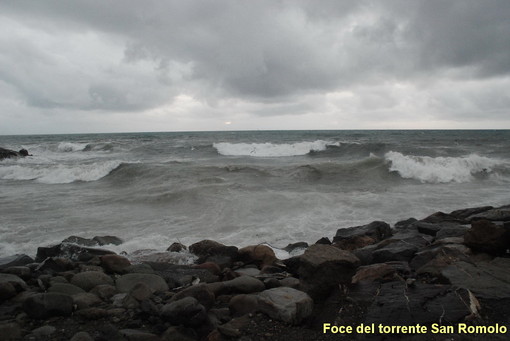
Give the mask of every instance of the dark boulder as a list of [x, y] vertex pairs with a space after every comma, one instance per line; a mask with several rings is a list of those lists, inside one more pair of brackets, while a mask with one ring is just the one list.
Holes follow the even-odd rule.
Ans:
[[469, 216], [468, 219], [470, 221], [478, 220], [503, 221], [510, 221], [510, 205], [506, 206], [503, 206], [498, 208], [494, 208]]
[[2, 148], [0, 146], [0, 160], [8, 158], [12, 158], [28, 156], [30, 155], [26, 149], [22, 149], [18, 152], [13, 150]]
[[376, 249], [372, 251], [373, 262], [377, 263], [381, 263], [389, 261], [410, 261], [411, 259], [419, 249], [427, 245], [432, 241], [433, 237], [419, 233], [410, 231], [406, 231], [404, 232], [399, 232], [389, 239], [387, 239], [377, 245]]
[[37, 251], [36, 260], [37, 262], [41, 262], [50, 257], [59, 257], [68, 258], [72, 260], [87, 261], [91, 259], [96, 256], [100, 256], [108, 254], [115, 254], [115, 252], [103, 249], [82, 246], [72, 243], [62, 243], [53, 246], [43, 247], [38, 247]]
[[73, 307], [73, 299], [67, 295], [55, 293], [45, 293], [43, 294], [38, 294], [28, 297], [23, 304], [23, 310], [31, 317], [35, 319], [45, 319], [54, 316], [67, 316], [71, 315]]
[[24, 254], [16, 254], [14, 255], [0, 258], [0, 271], [7, 268], [15, 266], [23, 266], [27, 264], [33, 263], [34, 261], [32, 258]]
[[237, 260], [238, 254], [238, 248], [234, 246], [227, 246], [212, 240], [203, 240], [193, 244], [189, 246], [189, 251], [199, 257], [198, 262], [199, 263], [207, 262], [209, 257], [220, 256], [224, 256], [228, 257], [232, 262]]
[[347, 228], [342, 229], [338, 229], [332, 242], [338, 247], [347, 250], [352, 250], [376, 243], [390, 237], [392, 234], [390, 226], [387, 223], [379, 221], [375, 221], [366, 225]]
[[115, 245], [121, 245], [123, 242], [123, 240], [115, 236], [96, 236], [91, 239], [96, 242], [100, 245], [100, 246], [112, 244]]
[[181, 299], [164, 305], [161, 310], [161, 315], [164, 320], [169, 322], [174, 325], [183, 325], [189, 327], [197, 327], [202, 325], [207, 322], [208, 318], [205, 308], [193, 297], [186, 297]]
[[494, 255], [504, 255], [510, 248], [510, 222], [494, 222], [487, 220], [474, 220], [471, 225], [471, 229], [467, 230], [464, 236], [464, 243], [474, 250], [488, 253]]

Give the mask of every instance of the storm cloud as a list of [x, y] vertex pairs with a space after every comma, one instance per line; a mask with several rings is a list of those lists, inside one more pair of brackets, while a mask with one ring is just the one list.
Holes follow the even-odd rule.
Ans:
[[510, 4], [507, 0], [349, 1], [225, 1], [58, 1], [4, 1], [0, 5], [0, 94], [1, 116], [0, 134], [123, 131], [250, 129], [452, 128], [510, 128], [510, 96], [507, 90], [510, 86]]

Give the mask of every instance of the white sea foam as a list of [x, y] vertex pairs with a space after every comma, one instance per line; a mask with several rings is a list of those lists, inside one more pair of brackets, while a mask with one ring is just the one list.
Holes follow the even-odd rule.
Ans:
[[214, 143], [213, 147], [217, 150], [219, 154], [226, 156], [243, 156], [266, 157], [273, 157], [292, 156], [305, 155], [313, 151], [323, 151], [329, 146], [339, 146], [339, 142], [329, 142], [321, 140], [310, 142], [301, 142], [290, 144], [255, 143]]
[[398, 152], [391, 151], [385, 154], [385, 158], [390, 164], [389, 170], [398, 172], [403, 178], [410, 179], [415, 179], [425, 183], [441, 183], [456, 182], [458, 183], [469, 182], [473, 180], [473, 175], [479, 173], [490, 173], [494, 167], [501, 163], [500, 161], [474, 154], [462, 157], [435, 157], [404, 155]]
[[57, 147], [58, 152], [71, 152], [82, 151], [86, 148], [88, 144], [86, 143], [82, 143], [64, 142], [60, 142]]
[[76, 181], [95, 181], [100, 179], [107, 175], [113, 170], [119, 166], [122, 162], [117, 160], [107, 160], [88, 164], [70, 165], [59, 164], [39, 166], [37, 165], [13, 165], [0, 168], [0, 179], [9, 180], [36, 180], [37, 182], [49, 184], [57, 184], [70, 183]]

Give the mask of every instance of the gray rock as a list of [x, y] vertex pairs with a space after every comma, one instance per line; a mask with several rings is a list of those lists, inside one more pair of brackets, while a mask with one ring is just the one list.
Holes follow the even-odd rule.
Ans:
[[170, 287], [179, 287], [189, 285], [196, 279], [198, 278], [201, 283], [211, 283], [219, 280], [218, 276], [212, 274], [209, 270], [203, 269], [198, 269], [185, 265], [176, 265], [167, 263], [153, 262], [146, 262], [154, 271], [154, 273], [160, 276], [167, 282]]
[[138, 301], [143, 301], [151, 297], [154, 292], [154, 290], [147, 285], [147, 284], [139, 282], [130, 290], [129, 295], [136, 299]]
[[216, 295], [226, 294], [233, 293], [242, 293], [246, 294], [263, 291], [266, 288], [263, 282], [255, 278], [248, 276], [241, 276], [228, 281], [207, 284], [208, 288]]
[[73, 335], [73, 337], [69, 340], [72, 341], [94, 341], [94, 340], [90, 335], [89, 333], [82, 331], [80, 331]]
[[0, 322], [0, 335], [2, 336], [2, 340], [7, 341], [14, 341], [21, 340], [22, 338], [22, 330], [18, 323], [14, 322]]
[[87, 272], [82, 272], [75, 275], [73, 277], [71, 280], [71, 284], [79, 287], [86, 291], [90, 290], [98, 285], [105, 285], [103, 284], [113, 285], [114, 282], [111, 277], [102, 272], [96, 271], [85, 271]]
[[131, 262], [126, 258], [122, 256], [118, 255], [111, 254], [109, 255], [105, 255], [100, 257], [101, 261], [101, 265], [106, 272], [111, 273], [117, 273], [122, 274], [127, 273], [127, 269], [131, 266]]
[[257, 311], [259, 307], [259, 298], [257, 295], [249, 294], [240, 294], [242, 295], [237, 295], [231, 298], [229, 302], [229, 310], [233, 316], [241, 316], [249, 313], [253, 313]]
[[26, 280], [30, 279], [32, 272], [30, 268], [26, 266], [14, 266], [6, 268], [1, 272], [15, 275], [25, 280]]
[[468, 217], [467, 219], [472, 222], [473, 221], [478, 220], [503, 221], [510, 221], [510, 206], [502, 206], [504, 207], [495, 208], [488, 210], [486, 210], [480, 213], [474, 214]]
[[0, 303], [1, 303], [17, 295], [17, 291], [15, 287], [12, 283], [8, 282], [0, 282]]
[[119, 292], [126, 293], [130, 292], [136, 285], [138, 283], [143, 283], [156, 292], [161, 291], [161, 292], [168, 291], [169, 287], [163, 278], [157, 275], [153, 274], [130, 273], [117, 278], [116, 283], [116, 287]]
[[14, 255], [0, 258], [0, 270], [1, 270], [14, 266], [23, 266], [34, 262], [34, 260], [30, 257], [24, 254], [16, 254]]
[[77, 294], [81, 293], [85, 293], [85, 290], [75, 285], [63, 283], [53, 283], [48, 290], [48, 292], [60, 293], [63, 294], [71, 296]]
[[18, 291], [26, 290], [27, 286], [25, 282], [21, 278], [17, 276], [12, 274], [8, 274], [0, 273], [0, 284], [5, 283], [10, 283]]
[[263, 292], [258, 295], [259, 297], [258, 309], [272, 318], [288, 323], [295, 324], [300, 324], [301, 322], [312, 314], [314, 304], [312, 299], [305, 293], [301, 291], [287, 287], [280, 287], [263, 291]]
[[115, 245], [120, 245], [123, 243], [122, 239], [119, 238], [115, 236], [96, 236], [91, 239], [96, 242], [100, 245], [100, 246], [112, 244]]
[[369, 245], [373, 244], [390, 237], [392, 234], [391, 228], [387, 223], [380, 221], [375, 221], [367, 225], [338, 229], [334, 238], [333, 243], [343, 249], [348, 250], [352, 250]]
[[391, 238], [385, 240], [377, 245], [376, 249], [372, 251], [373, 262], [377, 263], [381, 263], [389, 261], [409, 261], [419, 249], [431, 243], [434, 237], [411, 231], [407, 231], [405, 232], [400, 232], [396, 234]]
[[56, 330], [56, 328], [50, 325], [47, 325], [40, 327], [33, 330], [32, 331], [31, 333], [37, 336], [42, 337], [48, 337], [53, 334]]
[[115, 286], [106, 284], [104, 285], [99, 285], [93, 288], [93, 289], [89, 292], [97, 296], [103, 300], [107, 300], [113, 296], [118, 293], [118, 292]]
[[356, 273], [352, 279], [352, 283], [355, 284], [362, 281], [382, 281], [387, 280], [393, 278], [396, 271], [393, 267], [388, 264], [384, 263], [376, 263], [378, 264], [373, 264], [359, 267]]
[[197, 284], [199, 285], [192, 286], [181, 291], [177, 293], [171, 298], [171, 302], [179, 300], [186, 297], [194, 297], [202, 305], [208, 310], [212, 307], [215, 302], [215, 295], [206, 284]]
[[132, 329], [122, 329], [121, 331], [120, 329], [120, 334], [124, 336], [128, 341], [161, 341], [161, 340], [157, 335], [144, 331]]
[[35, 319], [45, 319], [54, 316], [67, 316], [71, 315], [73, 306], [73, 300], [70, 296], [56, 293], [45, 293], [43, 294], [38, 294], [28, 297], [23, 304], [23, 310], [31, 317]]
[[101, 304], [103, 301], [97, 296], [93, 294], [89, 293], [79, 293], [72, 296], [73, 302], [76, 306], [78, 310], [84, 309]]
[[294, 277], [289, 277], [279, 280], [281, 286], [286, 287], [290, 287], [296, 289], [298, 289], [300, 286], [300, 280]]
[[185, 297], [185, 298], [172, 302], [163, 306], [161, 310], [161, 315], [164, 320], [176, 325], [182, 325], [192, 327], [196, 327], [206, 323], [208, 317], [205, 308], [193, 297]]
[[163, 333], [162, 338], [163, 340], [168, 341], [195, 341], [199, 338], [198, 337], [196, 333], [193, 329], [180, 326], [171, 326]]
[[494, 255], [504, 255], [510, 248], [510, 222], [493, 222], [486, 220], [476, 220], [472, 222], [471, 228], [465, 233], [464, 238], [465, 244], [474, 250], [488, 253]]

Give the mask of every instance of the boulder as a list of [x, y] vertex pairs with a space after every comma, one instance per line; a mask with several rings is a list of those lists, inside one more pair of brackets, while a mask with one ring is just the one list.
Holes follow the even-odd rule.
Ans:
[[164, 305], [161, 310], [161, 317], [172, 324], [177, 325], [182, 325], [190, 327], [197, 327], [205, 323], [208, 318], [205, 308], [193, 297], [186, 297], [181, 299]]
[[350, 284], [356, 268], [360, 263], [359, 259], [350, 252], [328, 245], [314, 244], [307, 249], [303, 255], [299, 256], [299, 262], [298, 273], [303, 287], [307, 293], [315, 299], [321, 299], [327, 297], [331, 290], [341, 284]]
[[62, 243], [57, 245], [45, 247], [38, 247], [37, 251], [36, 260], [37, 262], [41, 262], [50, 257], [60, 257], [67, 258], [73, 260], [83, 261], [87, 261], [91, 259], [95, 256], [100, 256], [108, 254], [115, 254], [113, 251], [96, 248], [87, 247], [78, 245], [73, 243]]
[[16, 254], [14, 255], [0, 258], [0, 271], [7, 268], [15, 266], [23, 266], [34, 262], [34, 259], [24, 254]]
[[101, 265], [106, 272], [111, 273], [117, 273], [121, 274], [126, 273], [131, 263], [128, 259], [122, 256], [114, 254], [109, 254], [100, 257]]
[[272, 318], [288, 323], [296, 325], [300, 323], [312, 314], [314, 303], [312, 299], [304, 292], [288, 287], [280, 287], [263, 291], [263, 292], [259, 294], [258, 310], [266, 314]]
[[147, 284], [139, 282], [130, 290], [129, 295], [134, 298], [138, 301], [140, 302], [148, 299], [153, 295], [154, 291], [154, 290], [147, 285]]
[[26, 266], [12, 266], [1, 270], [1, 272], [15, 275], [25, 280], [27, 280], [31, 278], [32, 272], [30, 268]]
[[203, 240], [193, 244], [189, 246], [189, 251], [199, 257], [198, 263], [202, 263], [208, 260], [209, 257], [218, 256], [225, 256], [229, 257], [231, 261], [236, 261], [238, 254], [238, 248], [234, 246], [227, 246], [212, 240]]
[[378, 244], [376, 248], [372, 251], [373, 263], [383, 263], [389, 261], [409, 261], [419, 249], [429, 244], [433, 240], [433, 236], [426, 235], [411, 231], [405, 231], [397, 233], [392, 237], [383, 241], [384, 242]]
[[3, 148], [0, 147], [0, 160], [2, 160], [8, 158], [14, 158], [28, 156], [30, 155], [26, 149], [21, 149], [19, 152], [17, 151], [12, 150]]
[[468, 261], [469, 259], [470, 249], [465, 246], [461, 244], [432, 244], [432, 245], [425, 247], [418, 251], [412, 259], [410, 265], [413, 270], [417, 270], [438, 257], [438, 256], [442, 257], [444, 256], [451, 259], [453, 262], [457, 260], [463, 260]]
[[157, 275], [153, 274], [143, 274], [134, 273], [130, 274], [126, 274], [116, 279], [116, 287], [119, 292], [123, 293], [127, 293], [131, 291], [138, 283], [143, 283], [156, 292], [160, 291], [161, 292], [168, 291], [169, 287], [163, 278]]
[[200, 304], [204, 306], [207, 311], [212, 307], [215, 302], [215, 295], [206, 284], [198, 284], [185, 289], [177, 293], [171, 298], [170, 302], [176, 301], [186, 297], [194, 297]]
[[215, 282], [219, 280], [218, 276], [212, 274], [209, 270], [197, 268], [187, 265], [176, 265], [167, 263], [155, 262], [146, 262], [153, 270], [155, 274], [159, 275], [161, 277], [167, 282], [170, 287], [179, 287], [189, 285], [197, 279], [198, 279], [203, 283], [208, 283]]
[[81, 293], [85, 293], [86, 292], [82, 288], [72, 284], [60, 283], [54, 283], [49, 287], [48, 292], [58, 293], [68, 295], [70, 296]]
[[352, 278], [352, 283], [355, 284], [361, 281], [385, 281], [393, 279], [396, 271], [393, 267], [385, 263], [378, 263], [380, 264], [375, 264], [363, 266], [359, 267], [356, 273]]
[[107, 300], [111, 298], [113, 296], [118, 293], [116, 287], [112, 285], [104, 284], [103, 285], [99, 285], [95, 287], [91, 290], [89, 292], [96, 295], [97, 296], [103, 300]]
[[96, 236], [91, 239], [99, 244], [98, 245], [102, 246], [105, 245], [111, 245], [109, 244], [116, 245], [121, 245], [123, 242], [123, 240], [115, 236]]
[[259, 297], [257, 295], [249, 294], [241, 294], [235, 296], [230, 299], [229, 304], [229, 309], [232, 315], [236, 317], [255, 312], [258, 310]]
[[494, 208], [478, 213], [469, 216], [467, 219], [472, 222], [476, 220], [480, 220], [501, 221], [510, 221], [510, 205], [506, 206], [503, 206], [498, 208]]
[[91, 293], [79, 293], [72, 296], [73, 302], [77, 308], [77, 310], [80, 310], [92, 307], [100, 304], [104, 302], [97, 296]]
[[0, 284], [5, 283], [9, 283], [18, 291], [26, 290], [27, 286], [24, 280], [17, 276], [12, 274], [8, 274], [0, 273]]
[[88, 271], [75, 274], [70, 283], [81, 288], [86, 291], [88, 291], [95, 287], [99, 285], [103, 285], [105, 284], [112, 285], [114, 282], [111, 277], [102, 272], [96, 271]]
[[72, 341], [94, 341], [94, 340], [90, 335], [88, 332], [80, 331], [73, 335], [73, 337], [69, 340]]
[[92, 247], [98, 246], [99, 244], [95, 241], [91, 239], [81, 237], [77, 236], [70, 236], [63, 240], [62, 239], [62, 243], [71, 243], [76, 244], [81, 246]]
[[45, 319], [54, 316], [67, 316], [71, 315], [73, 307], [73, 300], [70, 296], [56, 293], [45, 293], [43, 294], [38, 294], [28, 297], [23, 304], [23, 309], [31, 318], [38, 319]]
[[349, 251], [369, 245], [374, 244], [391, 236], [392, 234], [390, 226], [386, 223], [381, 221], [375, 221], [367, 225], [338, 229], [334, 238], [333, 242], [336, 246]]
[[2, 339], [5, 341], [15, 341], [22, 340], [22, 329], [19, 324], [15, 322], [11, 322], [3, 323], [0, 322], [0, 335], [2, 335]]
[[257, 279], [250, 276], [241, 276], [228, 281], [207, 284], [207, 287], [216, 295], [235, 293], [242, 293], [247, 294], [261, 291], [265, 289], [265, 286], [263, 282]]
[[133, 329], [123, 329], [119, 331], [121, 332], [120, 333], [126, 340], [131, 341], [161, 341], [161, 340], [157, 335], [150, 333], [146, 331]]
[[273, 250], [269, 246], [261, 244], [256, 245], [252, 245], [244, 247], [238, 250], [239, 258], [242, 261], [246, 263], [253, 263], [260, 267], [267, 265], [272, 265], [277, 259]]
[[464, 236], [464, 243], [469, 247], [476, 251], [485, 252], [494, 255], [504, 255], [510, 248], [510, 222], [494, 222], [487, 220], [474, 220], [471, 225], [471, 229], [466, 232]]
[[184, 250], [187, 250], [187, 247], [184, 245], [178, 242], [174, 242], [168, 247], [166, 251], [175, 252], [180, 252]]

